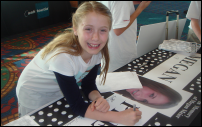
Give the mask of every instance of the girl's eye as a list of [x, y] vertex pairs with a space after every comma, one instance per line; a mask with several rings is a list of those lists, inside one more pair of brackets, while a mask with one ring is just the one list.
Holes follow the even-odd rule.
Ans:
[[84, 30], [90, 31], [92, 29], [88, 28]]
[[148, 101], [146, 99], [141, 102], [145, 103], [148, 103]]
[[106, 30], [101, 30], [101, 32], [106, 32]]
[[153, 92], [150, 96], [149, 94], [149, 97], [153, 97], [154, 95], [154, 94]]
[[154, 96], [154, 93], [149, 96], [150, 97], [153, 99], [157, 96]]

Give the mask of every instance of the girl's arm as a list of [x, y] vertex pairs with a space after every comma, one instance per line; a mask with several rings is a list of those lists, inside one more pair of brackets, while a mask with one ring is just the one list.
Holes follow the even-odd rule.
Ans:
[[60, 88], [62, 92], [65, 97], [67, 102], [70, 106], [72, 110], [75, 114], [80, 115], [84, 117], [85, 113], [87, 109], [90, 104], [89, 103], [85, 103], [82, 97], [81, 93], [74, 77], [75, 76], [66, 76], [56, 72], [54, 72], [55, 75]]
[[[57, 79], [59, 85], [66, 99], [68, 104], [70, 104], [70, 106], [74, 113], [82, 116], [85, 117], [97, 120], [105, 121], [123, 124], [126, 125], [133, 125], [141, 119], [141, 112], [139, 111], [133, 111], [133, 109], [132, 108], [119, 112], [111, 111], [103, 112], [96, 110], [92, 110], [91, 107], [92, 103], [90, 104], [84, 102], [82, 98], [82, 96], [76, 83], [76, 81], [74, 77], [72, 75], [71, 77], [65, 76], [56, 72], [54, 72], [55, 75]], [[89, 98], [94, 99], [96, 98], [92, 97], [91, 97], [94, 93], [97, 94], [97, 92], [93, 91], [86, 90], [85, 92], [88, 93], [89, 91]], [[100, 96], [100, 94], [96, 95], [95, 96]], [[94, 87], [95, 89], [98, 87]]]
[[[99, 64], [97, 65], [96, 65], [91, 69], [89, 73], [82, 81], [82, 91], [84, 92], [85, 96], [89, 98], [92, 102], [93, 100], [91, 107], [92, 111], [96, 109], [97, 110], [102, 112], [106, 112], [108, 111], [110, 107], [108, 102], [102, 97], [98, 89], [97, 88], [96, 83], [95, 83], [98, 71], [100, 64]], [[96, 100], [96, 104], [95, 102]]]
[[[96, 84], [96, 80], [97, 74], [100, 64], [96, 65], [92, 68], [88, 74], [87, 76], [82, 79], [82, 83], [81, 88], [82, 86], [82, 91], [83, 91], [86, 97], [87, 97], [92, 101], [93, 101], [95, 100], [101, 96], [98, 91], [99, 91], [97, 88]], [[92, 91], [97, 91], [98, 93], [99, 94], [95, 94], [94, 96], [89, 96]]]
[[95, 110], [93, 112], [90, 107], [91, 106], [89, 106], [85, 114], [85, 117], [98, 120], [103, 121], [111, 122], [115, 123], [119, 123], [124, 125], [131, 126], [135, 125], [139, 120], [140, 118], [141, 120], [141, 116], [142, 112], [137, 109], [136, 108], [136, 112], [135, 110], [134, 112], [132, 108], [119, 112], [111, 111], [109, 111], [105, 113]]
[[[139, 110], [133, 111], [133, 109], [131, 108], [124, 111], [118, 112], [112, 111], [108, 111], [109, 109], [109, 105], [107, 101], [103, 98], [102, 97], [96, 86], [95, 82], [97, 75], [97, 71], [99, 67], [99, 65], [96, 65], [82, 81], [82, 87], [86, 95], [89, 99], [93, 101], [88, 107], [85, 114], [85, 117], [97, 120], [118, 123], [126, 125], [133, 125], [139, 121], [140, 118], [141, 120], [141, 114], [142, 114]], [[91, 108], [95, 106], [96, 108], [96, 110], [95, 110]], [[101, 105], [100, 103], [104, 103], [106, 106]], [[96, 107], [96, 106], [100, 104], [100, 107]], [[95, 101], [96, 99], [96, 103], [94, 103]], [[104, 109], [101, 109], [102, 108]]]

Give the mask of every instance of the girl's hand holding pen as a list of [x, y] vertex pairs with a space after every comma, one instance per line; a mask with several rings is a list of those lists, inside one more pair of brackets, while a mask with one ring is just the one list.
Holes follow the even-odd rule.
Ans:
[[102, 112], [107, 112], [109, 110], [110, 106], [106, 99], [102, 98], [104, 97], [100, 97], [91, 103], [91, 108], [93, 112], [95, 109]]
[[134, 126], [141, 118], [142, 112], [138, 110], [140, 109], [136, 108], [135, 112], [133, 109], [134, 108], [130, 108], [128, 109], [127, 109], [118, 113], [120, 113], [119, 117], [120, 119], [119, 118], [120, 123], [128, 126]]

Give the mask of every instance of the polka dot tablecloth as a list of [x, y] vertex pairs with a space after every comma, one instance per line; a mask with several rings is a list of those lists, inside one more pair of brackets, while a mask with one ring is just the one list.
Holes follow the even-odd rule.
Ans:
[[63, 98], [50, 105], [37, 112], [32, 115], [31, 116], [32, 119], [36, 121], [39, 125], [44, 126], [59, 126], [63, 125], [68, 121], [70, 121], [76, 117], [78, 116], [74, 114], [71, 110], [69, 104], [68, 105], [65, 98]]
[[163, 62], [169, 58], [176, 54], [176, 53], [171, 52], [159, 49], [155, 49], [146, 54], [138, 58], [137, 58], [121, 68], [116, 70], [115, 72], [126, 71], [134, 71], [139, 75], [143, 75], [145, 74]]

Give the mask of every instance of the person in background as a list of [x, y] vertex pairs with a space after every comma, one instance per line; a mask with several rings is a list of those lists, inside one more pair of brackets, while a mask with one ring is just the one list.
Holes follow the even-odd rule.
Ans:
[[114, 92], [120, 94], [123, 96], [128, 98], [132, 100], [138, 101], [140, 103], [148, 106], [154, 108], [161, 109], [165, 109], [173, 107], [179, 104], [180, 101], [181, 103], [182, 97], [178, 92], [171, 88], [163, 84], [141, 77], [139, 77], [139, 79], [143, 87], [144, 88], [135, 88], [123, 90], [117, 91]]
[[[110, 107], [108, 102], [101, 95], [95, 84], [98, 68], [100, 66], [101, 60], [104, 57], [106, 64], [100, 75], [104, 74], [103, 85], [105, 81], [109, 63], [108, 44], [107, 46], [109, 33], [111, 28], [112, 18], [110, 11], [103, 4], [93, 1], [95, 2], [85, 2], [79, 6], [79, 7], [73, 15], [72, 20], [73, 28], [71, 32], [65, 32], [57, 36], [39, 52], [25, 68], [22, 73], [18, 81], [16, 91], [18, 102], [19, 117], [23, 116], [44, 105], [56, 99], [65, 97], [67, 102], [74, 113], [81, 116], [97, 120], [112, 122], [127, 125], [133, 125], [141, 119], [141, 112], [137, 108], [134, 112], [132, 108], [119, 112], [109, 111]], [[81, 89], [86, 97], [91, 101], [91, 103], [85, 103], [80, 92], [78, 84], [81, 81]]]
[[[108, 47], [109, 49], [109, 53], [110, 59], [108, 72], [112, 72], [123, 66], [128, 63], [137, 58], [136, 40], [137, 36], [137, 18], [140, 13], [149, 5], [151, 1], [102, 1], [98, 1], [108, 7], [112, 14], [113, 19], [112, 26], [112, 30], [110, 31]], [[104, 60], [105, 59], [102, 59], [101, 66], [101, 71], [104, 66], [105, 65]], [[135, 11], [134, 3], [135, 4], [139, 4], [139, 5]]]
[[187, 41], [192, 42], [196, 42], [200, 44], [201, 44], [201, 1], [191, 1], [190, 5], [187, 12], [186, 18], [187, 18], [192, 21], [190, 21], [189, 29], [187, 37]]

